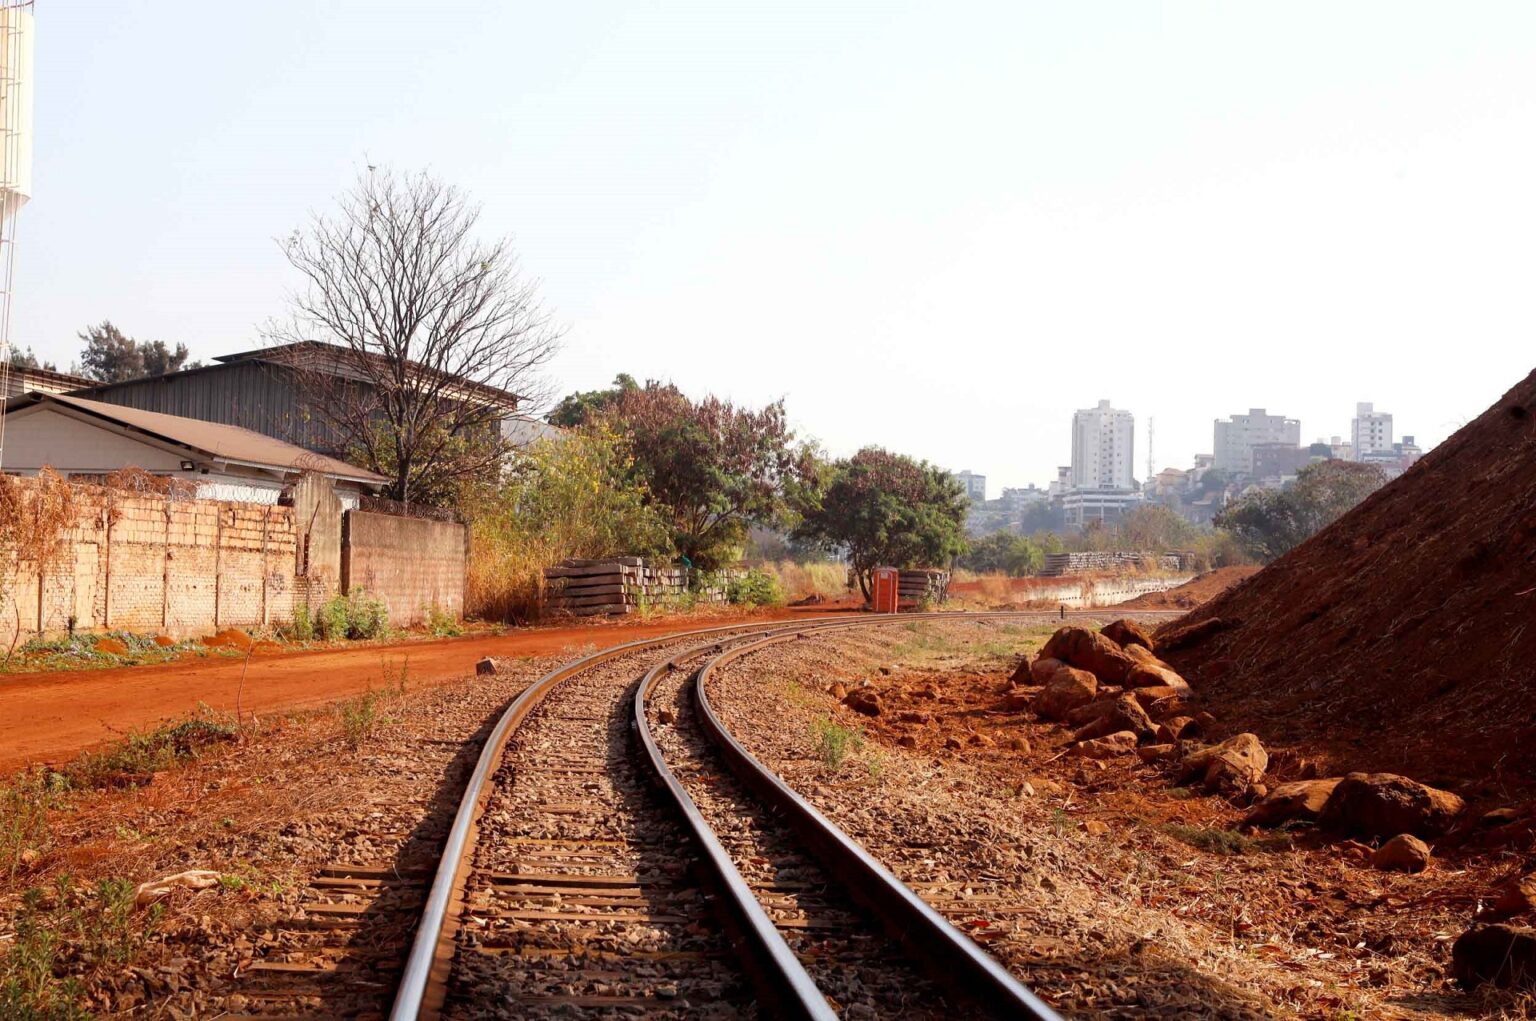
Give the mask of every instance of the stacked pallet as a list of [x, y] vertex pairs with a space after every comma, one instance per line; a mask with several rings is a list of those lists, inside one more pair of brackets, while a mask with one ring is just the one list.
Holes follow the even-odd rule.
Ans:
[[925, 603], [936, 604], [946, 602], [951, 574], [948, 570], [932, 569], [907, 569], [898, 571], [898, 592], [900, 602], [919, 604]]
[[619, 557], [603, 560], [566, 560], [544, 571], [545, 582], [543, 604], [546, 613], [565, 613], [577, 616], [631, 613], [646, 605], [654, 605], [681, 597], [688, 589], [688, 569], [635, 557]]

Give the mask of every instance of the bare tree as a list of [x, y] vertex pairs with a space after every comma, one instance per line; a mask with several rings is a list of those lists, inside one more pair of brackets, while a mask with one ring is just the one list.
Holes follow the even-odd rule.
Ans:
[[465, 481], [493, 476], [507, 450], [499, 425], [520, 404], [539, 405], [547, 397], [539, 371], [558, 348], [559, 332], [537, 300], [535, 283], [523, 279], [508, 239], [483, 242], [473, 236], [480, 212], [463, 193], [423, 172], [408, 174], [370, 169], [341, 197], [335, 214], [318, 216], [280, 243], [289, 262], [302, 273], [306, 286], [292, 298], [292, 321], [267, 331], [278, 342], [318, 342], [296, 350], [290, 364], [319, 418], [345, 452], [391, 480], [389, 495], [403, 502], [443, 502]]

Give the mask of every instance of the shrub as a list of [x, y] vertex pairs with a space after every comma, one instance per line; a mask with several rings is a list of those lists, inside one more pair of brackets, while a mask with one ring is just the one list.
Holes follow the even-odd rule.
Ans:
[[826, 718], [821, 718], [814, 723], [812, 729], [812, 737], [817, 755], [826, 767], [833, 770], [837, 770], [850, 755], [863, 749], [864, 737], [861, 729], [844, 727]]
[[294, 641], [303, 642], [308, 642], [313, 640], [315, 636], [315, 624], [306, 601], [295, 606], [292, 621], [287, 631], [289, 638]]
[[763, 569], [753, 568], [743, 576], [731, 579], [727, 585], [727, 600], [733, 604], [755, 606], [782, 606], [785, 602], [785, 595], [777, 577]]
[[460, 621], [434, 603], [426, 608], [424, 614], [427, 630], [437, 637], [457, 637], [463, 634], [464, 630]]
[[336, 595], [320, 607], [318, 614], [318, 629], [321, 637], [328, 641], [336, 641], [346, 639], [361, 640], [382, 637], [388, 633], [388, 610], [382, 600], [358, 588], [346, 596]]
[[198, 757], [210, 746], [235, 741], [239, 735], [238, 727], [215, 716], [204, 707], [196, 714], [148, 731], [133, 731], [116, 746], [102, 751], [84, 753], [69, 769], [69, 777], [84, 786], [120, 785]]

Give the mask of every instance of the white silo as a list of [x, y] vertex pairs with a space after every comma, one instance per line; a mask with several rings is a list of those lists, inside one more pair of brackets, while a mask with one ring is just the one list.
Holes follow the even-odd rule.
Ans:
[[[32, 103], [34, 34], [33, 0], [0, 0], [0, 395], [10, 392], [11, 344], [10, 326], [14, 292], [14, 270], [19, 212], [31, 196], [32, 184]], [[4, 434], [4, 413], [0, 405], [0, 464], [3, 464]]]

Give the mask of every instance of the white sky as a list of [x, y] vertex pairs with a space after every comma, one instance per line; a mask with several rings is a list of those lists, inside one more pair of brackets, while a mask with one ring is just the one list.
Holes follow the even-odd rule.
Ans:
[[1070, 413], [1106, 397], [1137, 414], [1137, 477], [1145, 471], [1146, 416], [1156, 416], [1158, 468], [1210, 451], [1212, 419], [1258, 406], [1301, 419], [1303, 441], [1347, 432], [1356, 400], [1372, 400], [1427, 447], [1482, 411], [1536, 363], [1536, 5], [1525, 3], [648, 3], [120, 3], [38, 1], [35, 196], [22, 215], [13, 338], [67, 368], [84, 325], [109, 317], [131, 335], [185, 343], [201, 358], [248, 347], [294, 281], [273, 240], [328, 204], [365, 161], [431, 169], [481, 200], [487, 233], [509, 233], [570, 333], [553, 373], [561, 390], [602, 386], [621, 370], [755, 403], [785, 396], [795, 425], [839, 454], [873, 443], [988, 475], [990, 488], [1048, 481], [1069, 456]]

